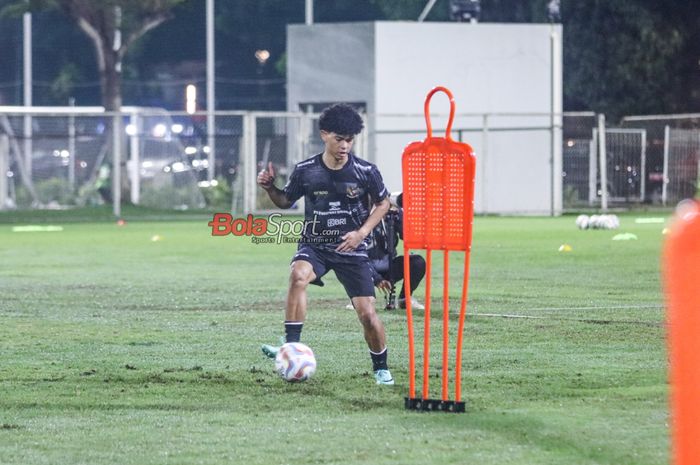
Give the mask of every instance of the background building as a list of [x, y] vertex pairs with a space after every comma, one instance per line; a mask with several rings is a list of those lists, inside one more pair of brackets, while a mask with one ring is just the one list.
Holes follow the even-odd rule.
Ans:
[[[475, 210], [480, 213], [512, 213], [547, 214], [561, 212], [561, 121], [562, 105], [561, 26], [546, 24], [498, 24], [387, 22], [329, 24], [288, 26], [288, 111], [318, 111], [330, 102], [350, 101], [368, 113], [367, 152], [360, 154], [378, 165], [390, 190], [401, 189], [400, 156], [407, 143], [425, 138], [424, 101], [427, 91], [440, 84], [453, 91], [458, 109], [451, 136], [473, 145], [478, 159]], [[446, 98], [438, 93], [432, 102], [434, 136], [444, 134], [449, 106]], [[485, 127], [490, 131], [488, 139], [481, 136]]]

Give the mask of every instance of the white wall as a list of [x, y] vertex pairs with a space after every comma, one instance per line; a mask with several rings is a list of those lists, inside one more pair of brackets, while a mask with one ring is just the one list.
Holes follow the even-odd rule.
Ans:
[[[289, 110], [297, 110], [299, 101], [365, 101], [369, 112], [370, 154], [361, 154], [378, 165], [390, 190], [401, 190], [400, 158], [404, 148], [411, 142], [425, 138], [425, 122], [422, 116], [425, 96], [434, 86], [447, 86], [454, 94], [458, 115], [453, 125], [452, 138], [458, 139], [457, 129], [472, 129], [463, 133], [463, 140], [474, 147], [477, 158], [477, 174], [475, 194], [475, 210], [479, 213], [551, 214], [561, 212], [561, 147], [559, 131], [551, 131], [550, 111], [561, 114], [561, 25], [527, 24], [376, 22], [367, 23], [324, 24], [289, 26], [288, 33]], [[434, 136], [443, 136], [450, 104], [442, 94], [436, 94], [431, 107], [433, 119]], [[489, 129], [519, 128], [515, 130], [489, 132], [487, 139], [480, 131], [484, 124], [483, 117], [474, 113], [538, 113], [542, 116], [489, 116]], [[409, 113], [414, 117], [389, 116]]]
[[527, 24], [447, 23], [377, 22], [376, 27], [376, 91], [377, 107], [384, 112], [416, 113], [416, 108], [422, 109], [425, 92], [439, 83], [461, 94], [461, 113], [490, 112], [548, 112], [550, 108], [550, 25]]
[[287, 110], [294, 112], [300, 111], [298, 104], [302, 102], [332, 102], [343, 101], [368, 102], [368, 111], [374, 112], [372, 97], [375, 79], [374, 58], [374, 23], [355, 23], [304, 25], [288, 25], [287, 30], [287, 91], [288, 95]]

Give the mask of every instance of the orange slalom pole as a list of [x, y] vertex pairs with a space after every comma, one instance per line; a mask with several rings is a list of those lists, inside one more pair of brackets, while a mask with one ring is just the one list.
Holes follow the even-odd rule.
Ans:
[[413, 323], [410, 292], [409, 253], [409, 248], [404, 247], [404, 291], [406, 299], [406, 314], [408, 334], [409, 369], [409, 396], [411, 399], [415, 398], [415, 361], [414, 338]]
[[463, 335], [466, 313], [469, 276], [469, 265], [470, 251], [468, 248], [465, 252], [464, 263], [464, 275], [460, 308], [458, 328], [456, 350], [456, 362], [455, 385], [455, 399], [458, 403], [461, 399], [461, 374], [462, 352]]
[[423, 377], [423, 385], [422, 398], [426, 400], [429, 396], [429, 371], [430, 349], [430, 305], [431, 283], [431, 273], [432, 253], [432, 249], [427, 249], [426, 254], [426, 296], [424, 316], [424, 354]]
[[448, 378], [449, 348], [449, 254], [448, 250], [444, 250], [444, 275], [443, 298], [443, 333], [442, 384], [442, 401], [448, 401], [448, 388], [449, 382]]
[[664, 251], [665, 283], [668, 310], [668, 327], [670, 360], [672, 444], [672, 462], [676, 465], [700, 465], [700, 212], [700, 201], [694, 201], [688, 205], [679, 207], [676, 220], [672, 226]]

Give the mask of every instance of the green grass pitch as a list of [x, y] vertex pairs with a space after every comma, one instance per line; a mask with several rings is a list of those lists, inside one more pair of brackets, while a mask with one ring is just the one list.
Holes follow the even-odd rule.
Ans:
[[[49, 220], [64, 229], [59, 232], [13, 232], [13, 221], [28, 225], [32, 218], [0, 215], [0, 463], [5, 464], [427, 464], [565, 464], [656, 465], [668, 462], [669, 450], [664, 310], [660, 279], [660, 258], [665, 224], [636, 223], [634, 214], [622, 216], [618, 231], [577, 231], [573, 218], [475, 218], [469, 301], [464, 343], [462, 398], [468, 403], [466, 414], [405, 412], [402, 401], [408, 390], [405, 312], [378, 311], [387, 328], [392, 372], [398, 383], [394, 388], [375, 386], [360, 326], [334, 276], [330, 275], [324, 288], [309, 288], [309, 314], [301, 339], [315, 350], [319, 370], [309, 382], [289, 385], [276, 376], [271, 362], [263, 358], [258, 345], [280, 339], [289, 260], [295, 245], [252, 244], [249, 237], [211, 237], [206, 216], [158, 222], [135, 218], [120, 228], [113, 222], [74, 222], [58, 213]], [[451, 257], [452, 337], [454, 341], [463, 260], [456, 252]], [[441, 254], [434, 254], [434, 297], [442, 296]], [[437, 398], [440, 349], [432, 349], [431, 385]], [[432, 335], [441, 333], [440, 302], [433, 300]], [[612, 241], [619, 232], [635, 233], [637, 240]], [[572, 247], [571, 253], [557, 251], [564, 242]], [[415, 313], [416, 324], [423, 324], [423, 314]], [[416, 293], [422, 301], [424, 285]]]

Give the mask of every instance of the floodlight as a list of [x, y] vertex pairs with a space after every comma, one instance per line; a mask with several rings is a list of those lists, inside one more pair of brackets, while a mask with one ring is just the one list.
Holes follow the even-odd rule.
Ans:
[[193, 114], [196, 112], [197, 90], [195, 85], [190, 84], [186, 86], [186, 112], [189, 114]]
[[560, 5], [560, 0], [550, 0], [547, 6], [547, 11], [550, 22], [561, 22]]
[[261, 66], [265, 64], [268, 60], [270, 57], [270, 52], [267, 50], [263, 49], [255, 51], [255, 56], [257, 60]]

